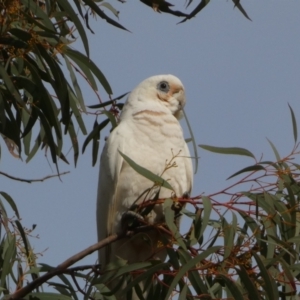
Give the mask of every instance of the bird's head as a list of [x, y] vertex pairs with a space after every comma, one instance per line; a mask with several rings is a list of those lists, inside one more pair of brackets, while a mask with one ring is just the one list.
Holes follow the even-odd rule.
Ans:
[[167, 109], [178, 119], [180, 119], [182, 115], [182, 109], [184, 106], [186, 101], [184, 87], [181, 81], [176, 77], [172, 75], [159, 75], [148, 78], [139, 84], [131, 93], [128, 99], [128, 103], [133, 106], [137, 105], [157, 107], [158, 109], [162, 106]]

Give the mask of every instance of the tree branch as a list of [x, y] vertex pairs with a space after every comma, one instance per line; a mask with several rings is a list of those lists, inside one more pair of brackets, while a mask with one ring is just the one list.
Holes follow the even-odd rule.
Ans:
[[31, 282], [26, 286], [18, 290], [5, 299], [10, 300], [19, 299], [24, 297], [38, 287], [53, 277], [63, 273], [69, 273], [78, 269], [87, 268], [87, 266], [83, 266], [70, 269], [68, 269], [70, 266], [87, 256], [100, 249], [116, 241], [125, 237], [129, 237], [133, 235], [138, 232], [147, 231], [152, 229], [155, 227], [152, 225], [148, 225], [146, 226], [142, 226], [137, 228], [132, 231], [124, 231], [121, 233], [112, 235], [97, 243], [72, 256], [60, 264], [54, 269], [39, 277]]
[[6, 173], [0, 171], [0, 175], [2, 175], [13, 180], [29, 183], [38, 182], [42, 182], [50, 178], [57, 177], [70, 173], [70, 171], [68, 171], [58, 174], [53, 175], [49, 175], [39, 179], [26, 179], [15, 177]]

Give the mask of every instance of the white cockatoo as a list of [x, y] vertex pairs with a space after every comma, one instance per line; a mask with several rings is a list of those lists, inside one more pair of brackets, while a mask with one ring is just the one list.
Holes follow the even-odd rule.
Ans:
[[[158, 191], [158, 186], [139, 198], [145, 190], [153, 186], [153, 182], [138, 173], [123, 159], [120, 152], [126, 155], [136, 163], [167, 180], [173, 188], [173, 192], [169, 189], [162, 187], [159, 192], [159, 199], [174, 197], [181, 197], [186, 193], [190, 193], [192, 188], [193, 176], [191, 157], [179, 121], [186, 99], [183, 85], [179, 79], [172, 75], [157, 75], [149, 78], [140, 83], [129, 95], [121, 113], [119, 125], [112, 131], [103, 150], [101, 157], [97, 205], [97, 217], [98, 237], [99, 241], [112, 234], [121, 232], [124, 225], [122, 220], [133, 204], [138, 204], [153, 198]], [[165, 259], [167, 252], [159, 250], [164, 247], [159, 238], [160, 234], [156, 229], [150, 231], [139, 233], [130, 238], [124, 238], [100, 250], [100, 263], [103, 267], [109, 262], [119, 257], [129, 261], [129, 263], [138, 262], [151, 258]], [[154, 209], [145, 217], [145, 224], [151, 224], [164, 222], [163, 205], [154, 205]]]

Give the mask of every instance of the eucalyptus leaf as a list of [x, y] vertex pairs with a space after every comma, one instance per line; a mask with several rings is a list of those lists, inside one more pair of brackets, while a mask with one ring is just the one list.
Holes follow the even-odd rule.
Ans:
[[131, 159], [126, 155], [119, 151], [120, 154], [127, 163], [138, 173], [151, 181], [155, 184], [168, 189], [173, 190], [172, 186], [165, 180], [159, 176], [155, 174], [141, 166], [137, 164]]
[[255, 158], [253, 154], [248, 150], [243, 148], [235, 147], [218, 147], [206, 145], [201, 144], [201, 145], [198, 146], [209, 151], [222, 154], [239, 155], [248, 156], [254, 158]]

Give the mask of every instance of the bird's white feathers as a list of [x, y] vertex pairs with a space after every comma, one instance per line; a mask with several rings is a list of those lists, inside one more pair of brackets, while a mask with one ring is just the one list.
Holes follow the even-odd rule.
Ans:
[[[185, 104], [185, 97], [184, 88], [180, 80], [172, 75], [161, 75], [148, 78], [137, 86], [130, 94], [123, 108], [119, 124], [111, 133], [102, 152], [100, 170], [98, 191], [97, 212], [98, 240], [101, 240], [114, 233], [121, 232], [121, 216], [129, 209], [143, 191], [151, 187], [153, 183], [133, 170], [124, 160], [118, 151], [120, 151], [129, 157], [138, 164], [167, 180], [174, 189], [175, 194], [180, 197], [187, 192], [191, 192], [193, 178], [192, 165], [189, 151], [184, 139], [182, 129], [178, 120], [181, 114], [181, 110]], [[159, 237], [156, 231], [139, 234], [132, 239], [124, 239], [113, 244], [110, 249], [106, 248], [100, 252], [100, 262], [103, 266], [118, 256], [133, 262], [155, 257], [163, 258], [164, 254], [160, 256], [157, 250]], [[162, 205], [156, 205], [152, 212], [148, 216], [146, 221], [151, 224], [164, 221]], [[172, 191], [162, 188], [158, 197], [163, 198], [172, 196]], [[177, 165], [166, 170], [166, 162], [175, 162]], [[147, 200], [153, 198], [156, 191], [154, 190], [148, 196]], [[146, 200], [141, 198], [139, 202]]]

